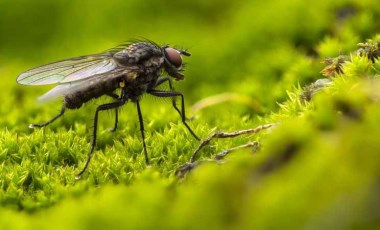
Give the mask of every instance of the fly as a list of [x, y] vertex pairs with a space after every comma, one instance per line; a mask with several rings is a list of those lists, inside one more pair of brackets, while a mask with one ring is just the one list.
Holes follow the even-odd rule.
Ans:
[[[135, 103], [137, 109], [144, 153], [146, 164], [150, 164], [145, 142], [144, 127], [140, 105], [141, 96], [146, 93], [159, 97], [168, 97], [172, 99], [172, 104], [174, 108], [180, 115], [183, 123], [195, 139], [200, 140], [188, 125], [186, 121], [184, 102], [184, 97], [182, 93], [174, 90], [172, 83], [172, 77], [176, 80], [184, 80], [182, 56], [191, 56], [187, 51], [173, 48], [166, 45], [161, 47], [154, 43], [149, 41], [141, 41], [137, 42], [124, 44], [103, 53], [67, 59], [38, 67], [24, 72], [17, 77], [17, 83], [25, 85], [36, 85], [59, 84], [39, 98], [39, 101], [46, 101], [59, 97], [63, 97], [63, 105], [59, 113], [48, 121], [44, 123], [36, 124], [31, 124], [29, 128], [44, 127], [50, 124], [63, 115], [66, 109], [79, 109], [84, 103], [104, 95], [114, 98], [114, 102], [100, 105], [97, 108], [94, 117], [94, 125], [91, 146], [87, 159], [83, 168], [77, 175], [78, 179], [85, 172], [91, 160], [96, 144], [98, 120], [98, 115], [100, 111], [109, 110], [115, 110], [115, 121], [114, 126], [110, 131], [116, 131], [118, 123], [118, 108], [124, 105], [126, 102], [131, 101]], [[170, 91], [159, 90], [155, 88], [167, 81]], [[181, 110], [177, 107], [175, 98], [181, 98]], [[169, 76], [162, 76], [162, 72], [166, 72]], [[120, 89], [120, 94], [115, 93], [116, 89]]]

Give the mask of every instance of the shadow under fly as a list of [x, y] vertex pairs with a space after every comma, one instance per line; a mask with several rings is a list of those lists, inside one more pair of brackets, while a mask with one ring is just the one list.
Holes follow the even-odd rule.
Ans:
[[[29, 128], [42, 127], [47, 126], [63, 115], [66, 109], [78, 109], [86, 102], [104, 95], [114, 98], [113, 102], [100, 105], [97, 108], [94, 116], [93, 135], [90, 149], [87, 159], [83, 168], [77, 175], [78, 179], [85, 172], [91, 160], [96, 144], [97, 135], [98, 115], [100, 111], [109, 110], [115, 110], [115, 119], [114, 126], [111, 131], [116, 131], [118, 123], [118, 108], [122, 106], [129, 101], [135, 102], [136, 106], [142, 138], [143, 150], [145, 158], [146, 164], [149, 164], [149, 159], [146, 148], [145, 140], [143, 119], [139, 101], [144, 93], [147, 93], [157, 97], [166, 97], [171, 98], [173, 107], [180, 115], [183, 123], [195, 139], [200, 140], [188, 125], [186, 121], [184, 102], [184, 97], [182, 93], [174, 90], [172, 83], [172, 77], [176, 80], [184, 80], [182, 56], [191, 56], [187, 51], [173, 48], [166, 45], [160, 46], [150, 41], [138, 41], [121, 45], [102, 53], [71, 58], [41, 66], [24, 72], [18, 76], [17, 82], [26, 85], [34, 85], [59, 84], [38, 99], [41, 101], [46, 101], [59, 97], [63, 97], [63, 105], [59, 113], [47, 122], [38, 124], [31, 124]], [[156, 88], [164, 83], [168, 83], [170, 90], [161, 90]], [[177, 108], [176, 98], [180, 98], [181, 109]], [[166, 72], [169, 76], [162, 76], [162, 72]], [[117, 89], [120, 89], [120, 94], [116, 94]]]

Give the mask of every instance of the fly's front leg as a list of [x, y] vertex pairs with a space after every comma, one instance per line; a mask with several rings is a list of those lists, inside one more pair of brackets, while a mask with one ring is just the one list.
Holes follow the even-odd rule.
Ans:
[[159, 97], [169, 97], [173, 98], [177, 97], [181, 97], [181, 110], [177, 109], [177, 110], [181, 116], [182, 120], [183, 123], [192, 135], [193, 137], [199, 141], [200, 139], [193, 131], [187, 123], [186, 121], [185, 108], [184, 97], [182, 93], [174, 91], [165, 91], [153, 89], [152, 89], [147, 92], [150, 94]]
[[39, 127], [37, 128], [44, 127], [50, 124], [63, 115], [65, 111], [65, 106], [63, 106], [60, 111], [59, 114], [58, 114], [55, 116], [50, 120], [44, 123], [38, 124], [31, 124], [30, 123], [29, 128], [32, 128]]
[[126, 99], [122, 98], [117, 101], [112, 103], [104, 104], [97, 107], [94, 118], [93, 135], [92, 141], [91, 144], [91, 148], [89, 153], [85, 164], [82, 170], [77, 174], [76, 178], [79, 179], [81, 176], [86, 170], [91, 160], [96, 144], [97, 133], [98, 119], [98, 113], [101, 111], [105, 110], [116, 109], [121, 106], [125, 104], [125, 100]]
[[[168, 77], [161, 77], [163, 78], [159, 78], [155, 86], [156, 87], [162, 84], [167, 81], [168, 81], [169, 86], [170, 90], [171, 91], [173, 92], [174, 91], [174, 87], [172, 86], [172, 82], [170, 78]], [[180, 114], [181, 117], [182, 115], [182, 114], [178, 107], [177, 108], [176, 101], [176, 97], [171, 97], [172, 101], [172, 105], [176, 111]]]

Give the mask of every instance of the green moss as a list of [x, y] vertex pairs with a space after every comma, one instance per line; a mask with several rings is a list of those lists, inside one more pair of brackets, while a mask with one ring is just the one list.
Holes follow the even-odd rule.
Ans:
[[[0, 8], [8, 11], [0, 16], [0, 73], [2, 80], [0, 87], [1, 104], [0, 109], [0, 229], [194, 229], [293, 229], [306, 228], [329, 229], [374, 229], [379, 226], [379, 156], [380, 111], [379, 50], [378, 37], [380, 13], [377, 1], [322, 1], [310, 2], [299, 0], [258, 2], [254, 1], [193, 1], [189, 3], [146, 3], [119, 0], [108, 3], [101, 1], [84, 2], [16, 1], [1, 1]], [[198, 153], [199, 164], [182, 178], [177, 178], [175, 172], [188, 161], [198, 145], [171, 106], [170, 100], [163, 101], [144, 96], [141, 104], [151, 165], [145, 165], [137, 116], [134, 104], [128, 103], [120, 112], [119, 129], [114, 133], [107, 132], [114, 120], [112, 112], [100, 114], [97, 147], [88, 170], [79, 181], [74, 178], [83, 165], [89, 152], [94, 109], [108, 99], [102, 99], [89, 103], [79, 110], [67, 112], [63, 118], [43, 129], [28, 130], [28, 123], [46, 121], [60, 111], [60, 100], [39, 106], [34, 99], [50, 88], [17, 86], [15, 79], [19, 73], [31, 67], [64, 58], [102, 51], [128, 39], [142, 36], [163, 43], [179, 44], [191, 52], [183, 82], [175, 82], [175, 87], [185, 95], [189, 124], [200, 137], [205, 138], [216, 130], [230, 132], [278, 122], [276, 127], [253, 134], [213, 141]], [[221, 151], [256, 140], [260, 145], [260, 149], [245, 149], [231, 153], [219, 162], [213, 157]]]

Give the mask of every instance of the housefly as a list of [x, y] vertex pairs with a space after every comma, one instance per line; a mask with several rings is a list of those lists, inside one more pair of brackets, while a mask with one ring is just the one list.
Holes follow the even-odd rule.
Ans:
[[[126, 102], [131, 101], [135, 103], [137, 109], [144, 153], [146, 164], [150, 164], [146, 148], [144, 132], [144, 127], [140, 105], [141, 96], [146, 93], [159, 97], [168, 97], [172, 99], [172, 104], [175, 110], [180, 114], [183, 123], [195, 139], [200, 140], [186, 122], [186, 119], [183, 94], [175, 90], [172, 86], [172, 78], [176, 80], [184, 80], [182, 56], [191, 56], [187, 51], [173, 48], [166, 45], [161, 46], [149, 41], [139, 41], [121, 45], [106, 52], [97, 54], [77, 57], [63, 60], [38, 67], [24, 72], [17, 77], [17, 83], [25, 85], [36, 85], [59, 84], [39, 98], [39, 101], [45, 101], [59, 97], [63, 97], [63, 105], [59, 113], [47, 122], [38, 124], [31, 124], [29, 128], [42, 127], [47, 126], [63, 115], [66, 109], [79, 109], [84, 103], [104, 95], [114, 98], [113, 102], [100, 105], [97, 108], [94, 117], [93, 135], [90, 149], [87, 159], [83, 168], [77, 175], [78, 179], [86, 170], [92, 157], [96, 143], [97, 135], [98, 117], [99, 111], [110, 110], [115, 110], [115, 122], [112, 131], [116, 130], [118, 123], [118, 108], [124, 105]], [[170, 90], [168, 91], [157, 89], [157, 87], [166, 82], [168, 83]], [[176, 98], [181, 98], [181, 110], [176, 105]], [[162, 76], [165, 71], [169, 76]], [[120, 94], [115, 93], [120, 88]]]

